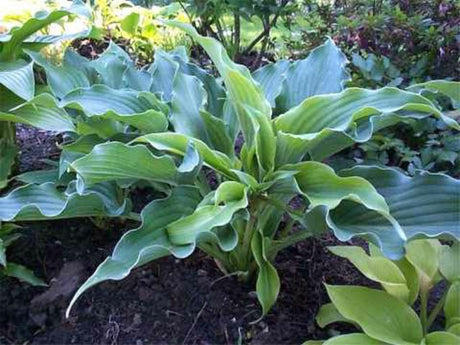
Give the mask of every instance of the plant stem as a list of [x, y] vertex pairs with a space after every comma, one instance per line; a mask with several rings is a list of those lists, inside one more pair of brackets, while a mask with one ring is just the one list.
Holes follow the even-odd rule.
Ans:
[[423, 332], [424, 336], [427, 334], [427, 313], [428, 295], [429, 290], [425, 288], [422, 288], [420, 294], [420, 318]]
[[234, 17], [234, 48], [235, 56], [239, 54], [240, 44], [241, 29], [239, 28], [241, 27], [240, 20], [240, 16], [238, 12], [235, 12]]
[[449, 290], [450, 285], [448, 285], [443, 293], [443, 294], [440, 299], [431, 312], [428, 318], [426, 328], [427, 326], [427, 330], [429, 330], [432, 324], [435, 320], [437, 316], [442, 309], [446, 300], [448, 290]]
[[251, 243], [253, 235], [255, 230], [255, 226], [257, 218], [257, 203], [255, 199], [251, 207], [249, 207], [250, 218], [247, 223], [246, 226], [243, 241], [243, 254], [246, 259], [245, 258], [245, 263], [246, 267], [250, 262], [251, 252]]
[[[225, 268], [227, 268], [227, 257], [219, 250], [213, 247], [211, 244], [207, 243], [201, 243], [197, 246], [207, 254], [220, 261]], [[227, 274], [227, 271], [223, 273]]]

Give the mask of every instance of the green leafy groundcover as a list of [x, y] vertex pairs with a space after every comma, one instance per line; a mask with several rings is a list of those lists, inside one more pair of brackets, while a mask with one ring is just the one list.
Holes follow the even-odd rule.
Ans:
[[[379, 247], [383, 254], [392, 259], [403, 258], [407, 244], [413, 239], [423, 237], [458, 238], [459, 181], [442, 174], [420, 173], [410, 178], [397, 169], [372, 166], [355, 166], [345, 170], [333, 169], [324, 162], [334, 162], [334, 154], [359, 142], [365, 142], [377, 131], [400, 122], [412, 123], [422, 118], [435, 117], [457, 131], [460, 126], [420, 93], [426, 89], [421, 84], [419, 93], [392, 88], [375, 90], [343, 89], [349, 77], [345, 69], [346, 60], [330, 39], [304, 60], [296, 62], [283, 61], [265, 67], [251, 74], [247, 68], [231, 61], [223, 47], [214, 39], [200, 36], [189, 24], [171, 22], [187, 32], [210, 56], [221, 77], [216, 78], [190, 62], [183, 49], [156, 53], [154, 65], [138, 70], [128, 55], [113, 43], [97, 60], [89, 61], [68, 50], [61, 66], [54, 66], [34, 52], [26, 52], [46, 72], [49, 90], [0, 114], [0, 120], [26, 123], [42, 128], [64, 132], [69, 139], [63, 146], [59, 164], [46, 174], [35, 173], [15, 178], [25, 184], [0, 198], [0, 205], [7, 205], [0, 213], [0, 221], [14, 221], [89, 216], [125, 217], [140, 221], [140, 225], [122, 237], [113, 252], [78, 290], [66, 312], [88, 288], [103, 281], [123, 279], [133, 269], [157, 258], [168, 255], [185, 258], [198, 248], [215, 258], [225, 273], [236, 272], [241, 279], [255, 284], [263, 316], [270, 311], [280, 290], [280, 278], [272, 263], [280, 250], [306, 238], [330, 230], [343, 242], [355, 236], [364, 237]], [[140, 215], [130, 212], [129, 192], [139, 185], [151, 188], [157, 197], [144, 207]], [[303, 201], [301, 208], [293, 209], [289, 201], [300, 195]], [[240, 151], [234, 148], [239, 132], [245, 137]], [[215, 182], [207, 177], [211, 169]], [[450, 94], [444, 87], [438, 92]]]

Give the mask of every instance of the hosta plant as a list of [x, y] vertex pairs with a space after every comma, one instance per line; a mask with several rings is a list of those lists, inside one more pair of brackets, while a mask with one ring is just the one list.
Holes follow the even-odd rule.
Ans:
[[[231, 61], [223, 47], [215, 39], [202, 37], [189, 25], [172, 23], [188, 32], [208, 53], [220, 75], [220, 80], [189, 62], [182, 49], [170, 53], [158, 52], [153, 65], [141, 70], [136, 69], [114, 45], [104, 58], [90, 63], [74, 58], [56, 72], [43, 61], [53, 95], [44, 94], [30, 102], [46, 102], [46, 107], [32, 107], [34, 125], [53, 124], [60, 126], [60, 120], [66, 118], [66, 132], [72, 141], [65, 145], [59, 166], [59, 179], [41, 177], [36, 173], [19, 179], [26, 184], [0, 199], [0, 220], [11, 221], [105, 215], [136, 218], [142, 223], [122, 237], [113, 252], [78, 290], [70, 306], [90, 287], [103, 281], [123, 279], [134, 269], [162, 256], [171, 255], [181, 258], [191, 255], [197, 247], [212, 256], [224, 273], [233, 273], [248, 282], [255, 281], [257, 294], [265, 315], [273, 305], [280, 290], [280, 281], [273, 263], [279, 251], [299, 241], [331, 229], [340, 240], [347, 240], [354, 236], [363, 236], [379, 246], [386, 256], [398, 258], [404, 255], [404, 246], [412, 237], [456, 236], [459, 182], [441, 174], [419, 173], [409, 178], [398, 170], [373, 167], [355, 167], [337, 172], [325, 163], [334, 154], [356, 143], [368, 141], [373, 132], [396, 123], [434, 116], [458, 131], [459, 125], [441, 112], [433, 102], [417, 93], [390, 88], [373, 91], [353, 88], [344, 90], [343, 83], [349, 78], [344, 68], [346, 60], [331, 40], [311, 53], [305, 60], [295, 62], [283, 61], [265, 67], [251, 75], [248, 69]], [[139, 216], [129, 211], [129, 192], [137, 186], [153, 189], [155, 199], [144, 207]], [[26, 112], [15, 112], [10, 121], [24, 120]], [[302, 200], [300, 207], [292, 207], [291, 200], [298, 197]]]
[[[406, 256], [395, 262], [384, 257], [377, 247], [371, 245], [369, 255], [360, 247], [329, 247], [333, 253], [347, 259], [366, 277], [382, 285], [383, 290], [372, 289], [358, 286], [340, 286], [326, 285], [327, 290], [331, 303], [322, 306], [317, 317], [318, 323], [322, 328], [336, 322], [349, 323], [360, 328], [362, 332], [336, 336], [326, 341], [307, 341], [305, 345], [321, 344], [328, 345], [368, 344], [415, 345], [460, 344], [460, 272], [458, 263], [460, 259], [460, 245], [457, 241], [451, 246], [442, 244], [437, 240], [420, 239], [410, 242], [406, 247]], [[444, 285], [444, 292], [430, 312], [428, 312], [428, 301], [434, 287]], [[443, 311], [445, 320], [444, 325], [433, 327], [437, 317]], [[415, 300], [419, 300], [418, 307], [414, 309]]]

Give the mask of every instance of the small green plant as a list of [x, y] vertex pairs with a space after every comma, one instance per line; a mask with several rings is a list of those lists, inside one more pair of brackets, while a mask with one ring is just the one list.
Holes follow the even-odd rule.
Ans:
[[91, 34], [91, 38], [98, 40], [105, 40], [117, 42], [123, 45], [125, 50], [137, 59], [136, 63], [143, 65], [151, 62], [156, 49], [171, 50], [181, 45], [187, 45], [187, 41], [185, 35], [182, 31], [163, 25], [162, 20], [172, 19], [186, 21], [187, 19], [179, 6], [154, 7], [147, 9], [138, 6], [134, 6], [131, 2], [120, 0], [95, 0], [91, 7], [93, 28]]
[[[392, 261], [384, 257], [377, 247], [370, 245], [370, 256], [360, 247], [329, 247], [334, 254], [347, 259], [366, 277], [382, 285], [383, 291], [359, 286], [340, 286], [326, 285], [328, 294], [332, 302], [322, 306], [317, 317], [318, 324], [322, 327], [338, 322], [350, 323], [361, 329], [362, 333], [340, 335], [325, 341], [307, 341], [305, 345], [322, 344], [326, 345], [355, 344], [389, 344], [393, 345], [414, 344], [438, 345], [443, 344], [458, 344], [460, 340], [460, 272], [458, 264], [460, 260], [460, 245], [457, 241], [451, 246], [442, 244], [437, 240], [413, 240], [407, 244], [405, 257], [397, 261]], [[430, 312], [428, 310], [428, 300], [433, 288], [443, 281], [445, 285], [444, 292]], [[442, 331], [438, 327], [431, 331], [433, 325], [441, 311], [444, 311], [445, 323]], [[414, 310], [413, 303], [419, 299], [418, 313]]]
[[[370, 139], [373, 132], [403, 120], [417, 119], [434, 116], [458, 131], [459, 125], [440, 111], [433, 102], [417, 93], [388, 87], [376, 91], [353, 88], [344, 90], [344, 84], [349, 78], [345, 68], [346, 59], [330, 39], [303, 60], [295, 62], [283, 61], [266, 66], [252, 74], [244, 67], [233, 62], [222, 45], [214, 39], [200, 36], [191, 25], [174, 22], [204, 48], [221, 74], [219, 79], [190, 63], [183, 48], [167, 53], [158, 51], [152, 66], [138, 70], [122, 49], [113, 44], [98, 60], [89, 61], [69, 52], [60, 67], [49, 65], [33, 54], [35, 61], [45, 69], [51, 92], [40, 95], [8, 113], [9, 121], [25, 121], [39, 127], [52, 126], [68, 135], [57, 170], [45, 176], [35, 173], [20, 178], [25, 184], [0, 199], [0, 219], [5, 222], [91, 216], [124, 217], [140, 221], [139, 225], [121, 238], [114, 251], [79, 289], [69, 307], [91, 286], [107, 280], [121, 280], [135, 268], [163, 256], [188, 257], [197, 247], [214, 258], [223, 272], [236, 275], [243, 281], [254, 283], [264, 316], [276, 301], [280, 288], [280, 281], [274, 263], [277, 254], [288, 246], [329, 229], [341, 240], [362, 236], [378, 245], [387, 256], [399, 259], [404, 253], [404, 245], [415, 236], [441, 236], [459, 237], [456, 230], [459, 182], [442, 174], [417, 174], [411, 178], [392, 168], [355, 167], [337, 172], [322, 162], [341, 150]], [[139, 214], [131, 213], [129, 198], [131, 190], [141, 186], [151, 191], [155, 197]], [[302, 206], [294, 208], [289, 201], [298, 196], [303, 198]]]
[[32, 271], [21, 265], [7, 261], [7, 247], [20, 237], [20, 234], [14, 231], [20, 227], [12, 223], [2, 224], [0, 222], [0, 279], [2, 278], [1, 276], [13, 277], [25, 282], [34, 286], [47, 286], [47, 284], [43, 281], [34, 275]]

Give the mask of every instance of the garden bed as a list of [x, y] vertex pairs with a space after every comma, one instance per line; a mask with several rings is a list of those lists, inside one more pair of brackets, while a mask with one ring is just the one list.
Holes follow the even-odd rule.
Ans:
[[[276, 264], [282, 283], [280, 296], [271, 313], [258, 323], [252, 324], [260, 315], [260, 308], [254, 291], [231, 277], [224, 277], [211, 258], [198, 252], [188, 259], [180, 260], [169, 257], [141, 267], [120, 282], [107, 282], [90, 289], [77, 304], [69, 319], [65, 319], [64, 312], [75, 290], [111, 252], [123, 232], [133, 225], [115, 220], [102, 230], [86, 219], [41, 222], [24, 222], [23, 237], [16, 241], [11, 249], [11, 259], [34, 270], [36, 274], [50, 283], [50, 288], [34, 287], [10, 279], [2, 281], [0, 289], [0, 304], [4, 306], [0, 318], [0, 341], [6, 344], [27, 343], [36, 344], [195, 344], [235, 344], [239, 342], [254, 344], [297, 344], [307, 339], [319, 339], [327, 337], [327, 332], [316, 326], [315, 317], [319, 307], [328, 300], [322, 283], [370, 285], [368, 281], [347, 261], [331, 254], [325, 247], [340, 243], [331, 235], [305, 241], [280, 253]], [[17, 133], [21, 144], [21, 168], [35, 168], [39, 159], [50, 158], [42, 153], [43, 147], [49, 147], [48, 152], [57, 152], [53, 145], [56, 138], [21, 126]], [[40, 140], [43, 145], [36, 145], [34, 140]]]

